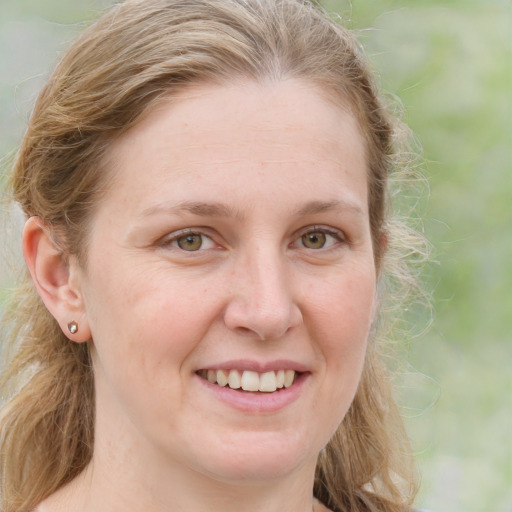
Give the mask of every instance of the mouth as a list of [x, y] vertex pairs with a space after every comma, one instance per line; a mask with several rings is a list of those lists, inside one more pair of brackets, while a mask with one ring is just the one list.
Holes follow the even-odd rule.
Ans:
[[255, 371], [231, 369], [203, 369], [196, 372], [198, 376], [217, 386], [226, 387], [243, 392], [252, 392], [273, 393], [292, 386], [301, 373], [294, 370], [288, 369], [282, 369], [260, 373]]

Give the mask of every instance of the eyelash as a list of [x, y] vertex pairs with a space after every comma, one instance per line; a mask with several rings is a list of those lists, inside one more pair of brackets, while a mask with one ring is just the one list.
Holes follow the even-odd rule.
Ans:
[[339, 243], [343, 244], [347, 243], [347, 239], [344, 233], [339, 230], [335, 230], [320, 226], [314, 226], [305, 230], [304, 230], [294, 243], [303, 242], [305, 236], [320, 233], [329, 237], [333, 238], [335, 242], [330, 244], [326, 247], [323, 246], [317, 249], [313, 249], [306, 247], [302, 246], [303, 248], [313, 250], [313, 251], [320, 250], [328, 250]]
[[[291, 245], [293, 246], [302, 243], [299, 247], [303, 249], [314, 251], [329, 250], [338, 244], [348, 244], [347, 238], [343, 232], [339, 230], [335, 230], [320, 226], [312, 226], [302, 231]], [[164, 237], [157, 243], [161, 247], [172, 247], [186, 253], [195, 253], [211, 249], [216, 245], [212, 237], [201, 231], [201, 227], [197, 229], [186, 229]], [[323, 246], [315, 249], [306, 247], [303, 242], [306, 235], [322, 234], [335, 240], [326, 247]], [[180, 240], [190, 236], [197, 236], [201, 237], [201, 245], [196, 249], [188, 250], [178, 245]], [[205, 240], [209, 240], [210, 247], [204, 248]]]
[[[186, 229], [170, 235], [166, 236], [159, 241], [158, 245], [162, 247], [171, 247], [175, 248], [184, 252], [192, 253], [197, 252], [203, 247], [205, 239], [208, 239], [211, 243], [211, 245], [216, 245], [212, 238], [199, 230], [190, 229]], [[192, 236], [197, 236], [201, 237], [201, 243], [200, 247], [196, 250], [188, 250], [184, 249], [178, 245], [178, 241], [187, 237], [191, 237]], [[209, 247], [206, 249], [210, 249], [214, 247]]]

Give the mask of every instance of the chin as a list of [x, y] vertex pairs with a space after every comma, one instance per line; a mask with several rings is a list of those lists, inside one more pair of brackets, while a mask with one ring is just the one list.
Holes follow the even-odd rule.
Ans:
[[202, 462], [203, 472], [217, 480], [227, 483], [254, 485], [271, 480], [284, 479], [296, 472], [310, 467], [314, 471], [321, 446], [317, 449], [312, 446], [306, 446], [306, 443], [297, 436], [272, 433], [265, 432], [251, 435], [239, 436], [243, 439], [233, 439], [227, 443], [218, 443], [214, 451], [210, 450], [206, 462], [203, 455]]

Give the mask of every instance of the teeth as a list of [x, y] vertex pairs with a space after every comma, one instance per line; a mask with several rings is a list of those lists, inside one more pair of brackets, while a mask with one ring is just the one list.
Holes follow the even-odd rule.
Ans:
[[228, 375], [222, 370], [217, 370], [216, 375], [217, 384], [223, 387], [227, 385], [228, 381]]
[[260, 383], [259, 376], [257, 372], [249, 371], [244, 371], [242, 375], [241, 384], [242, 389], [246, 391], [259, 391]]
[[282, 388], [284, 387], [285, 377], [285, 371], [283, 370], [279, 370], [276, 375], [276, 387], [278, 388]]
[[241, 386], [241, 378], [239, 372], [236, 370], [232, 370], [229, 372], [229, 376], [228, 383], [230, 388], [235, 389], [239, 389]]
[[295, 372], [292, 370], [286, 370], [285, 373], [284, 383], [284, 387], [286, 388], [290, 387], [293, 383], [295, 375]]
[[259, 391], [266, 392], [271, 392], [276, 391], [277, 387], [276, 380], [276, 374], [273, 370], [269, 372], [263, 373], [260, 377], [260, 382]]
[[294, 383], [296, 372], [293, 370], [285, 370], [271, 371], [260, 374], [254, 371], [240, 371], [232, 369], [233, 370], [201, 370], [200, 375], [211, 383], [216, 383], [222, 387], [228, 386], [232, 389], [241, 389], [245, 391], [260, 392], [273, 392], [278, 389], [290, 387]]

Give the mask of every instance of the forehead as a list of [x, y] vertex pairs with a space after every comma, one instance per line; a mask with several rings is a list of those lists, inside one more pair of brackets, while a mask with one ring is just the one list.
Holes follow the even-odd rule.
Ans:
[[244, 130], [238, 133], [242, 138], [245, 131], [256, 130], [263, 136], [265, 131], [273, 141], [278, 133], [283, 137], [288, 132], [292, 133], [306, 129], [321, 136], [327, 144], [332, 141], [323, 132], [328, 129], [348, 128], [356, 137], [361, 135], [356, 118], [352, 113], [348, 101], [344, 102], [338, 95], [307, 81], [296, 79], [290, 79], [279, 82], [269, 82], [237, 81], [231, 84], [200, 84], [190, 85], [178, 93], [161, 100], [141, 118], [137, 124], [113, 144], [112, 153], [118, 155], [134, 142], [141, 139], [151, 131], [155, 132], [158, 124], [173, 125], [175, 135], [193, 136], [195, 130], [198, 138], [205, 133], [222, 136], [217, 128], [235, 128], [241, 124]]
[[168, 189], [178, 178], [197, 188], [206, 180], [211, 187], [216, 178], [218, 186], [225, 185], [227, 180], [234, 187], [249, 182], [271, 180], [276, 187], [301, 189], [314, 183], [318, 185], [324, 171], [326, 178], [332, 172], [350, 178], [356, 194], [366, 196], [366, 167], [364, 141], [355, 118], [349, 110], [329, 100], [326, 93], [315, 85], [297, 80], [289, 80], [275, 83], [260, 83], [250, 82], [225, 85], [199, 85], [191, 87], [159, 104], [134, 127], [117, 140], [108, 154], [120, 186], [133, 181], [135, 194], [151, 186], [155, 195]]

